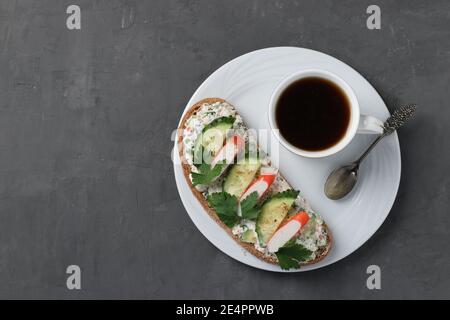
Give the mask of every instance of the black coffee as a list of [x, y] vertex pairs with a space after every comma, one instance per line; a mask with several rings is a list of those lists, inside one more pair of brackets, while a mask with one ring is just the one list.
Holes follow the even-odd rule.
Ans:
[[276, 105], [275, 112], [276, 122], [282, 136], [291, 144], [300, 149], [311, 151], [318, 151], [330, 148], [341, 140], [345, 135], [349, 124], [351, 112], [349, 99], [340, 87], [328, 80], [317, 77], [307, 77], [299, 80], [293, 83], [284, 90], [280, 96]]

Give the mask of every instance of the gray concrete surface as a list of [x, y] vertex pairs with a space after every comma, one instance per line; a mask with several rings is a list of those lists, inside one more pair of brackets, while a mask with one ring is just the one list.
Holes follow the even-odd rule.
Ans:
[[[449, 104], [450, 60], [450, 3], [446, 1], [296, 1], [228, 0], [176, 1], [6, 0], [0, 2], [0, 298], [306, 298], [450, 298], [449, 250], [450, 194], [450, 108]], [[178, 195], [169, 158], [171, 146], [170, 136], [188, 99], [205, 77], [228, 60], [252, 50], [281, 45], [307, 47], [333, 55], [357, 69], [374, 85], [391, 108], [403, 103], [416, 102], [420, 107], [417, 119], [400, 132], [402, 155], [402, 180], [397, 199], [389, 217], [374, 237], [352, 255], [330, 267], [309, 273], [282, 275], [252, 269], [224, 255], [204, 238], [189, 219]], [[82, 290], [69, 291], [66, 287], [65, 267], [77, 263], [82, 269]], [[370, 292], [366, 287], [366, 266], [377, 263], [382, 269], [382, 290]], [[69, 32], [65, 25], [68, 4], [78, 4], [82, 11], [82, 30]], [[378, 4], [382, 11], [382, 29], [373, 31], [366, 29], [366, 9], [369, 4]]]

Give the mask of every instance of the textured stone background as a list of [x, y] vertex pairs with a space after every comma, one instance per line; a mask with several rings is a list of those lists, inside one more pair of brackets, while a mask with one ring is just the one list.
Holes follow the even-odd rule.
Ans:
[[[74, 0], [0, 1], [0, 298], [450, 298], [449, 254], [450, 190], [450, 111], [448, 101], [450, 73], [450, 1], [270, 1], [256, 0], [148, 1]], [[283, 275], [256, 270], [231, 259], [212, 246], [197, 230], [186, 214], [178, 195], [169, 158], [171, 146], [170, 133], [176, 126], [185, 103], [204, 78], [228, 60], [252, 50], [281, 45], [307, 47], [333, 55], [357, 69], [373, 84], [391, 108], [407, 102], [418, 103], [420, 110], [414, 124], [401, 130], [402, 179], [398, 197], [389, 217], [374, 237], [352, 255], [332, 266], [313, 272]], [[82, 8], [82, 31], [69, 31], [65, 26], [66, 6], [77, 3]], [[366, 266], [377, 263], [382, 269], [382, 291], [368, 291], [365, 286]], [[82, 267], [82, 291], [67, 291], [65, 267], [76, 263]], [[366, 28], [366, 7], [374, 2], [382, 8], [382, 30], [372, 32]]]

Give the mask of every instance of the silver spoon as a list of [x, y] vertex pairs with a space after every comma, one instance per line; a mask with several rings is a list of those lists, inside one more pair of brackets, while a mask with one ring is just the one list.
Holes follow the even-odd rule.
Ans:
[[355, 161], [348, 165], [335, 169], [328, 177], [324, 187], [324, 190], [327, 197], [333, 200], [341, 199], [351, 191], [356, 183], [358, 176], [359, 165], [376, 145], [385, 137], [389, 135], [407, 122], [413, 115], [416, 109], [416, 105], [413, 104], [402, 107], [394, 111], [394, 113], [387, 119], [383, 125], [383, 133], [377, 137], [362, 155]]

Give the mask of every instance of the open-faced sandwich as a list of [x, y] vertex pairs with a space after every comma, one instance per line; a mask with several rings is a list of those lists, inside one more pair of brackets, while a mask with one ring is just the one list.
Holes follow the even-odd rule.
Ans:
[[303, 265], [316, 263], [324, 258], [331, 249], [332, 239], [330, 231], [320, 216], [314, 212], [298, 191], [293, 189], [277, 169], [273, 167], [269, 158], [258, 146], [255, 135], [251, 133], [234, 107], [225, 100], [218, 98], [209, 98], [200, 101], [191, 107], [183, 117], [178, 132], [178, 149], [182, 163], [184, 174], [195, 196], [213, 219], [227, 231], [229, 235], [248, 251], [257, 257], [267, 262], [277, 264], [283, 269], [298, 268]]

